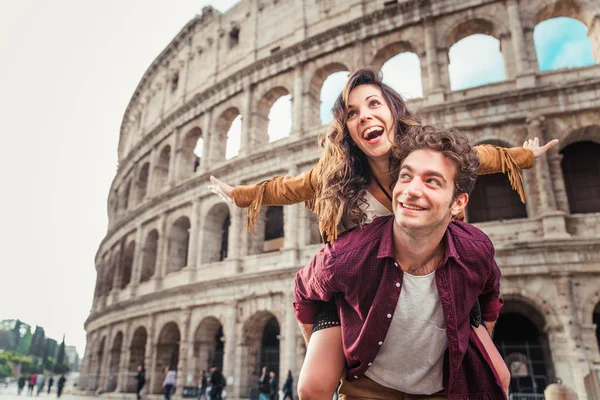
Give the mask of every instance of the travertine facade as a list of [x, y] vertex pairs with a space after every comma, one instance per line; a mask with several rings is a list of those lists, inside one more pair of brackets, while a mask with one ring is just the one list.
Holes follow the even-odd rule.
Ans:
[[[119, 145], [119, 167], [108, 198], [109, 228], [96, 256], [97, 282], [92, 311], [85, 325], [88, 337], [79, 389], [103, 392], [132, 392], [136, 365], [145, 362], [149, 392], [159, 394], [166, 365], [177, 365], [179, 387], [195, 384], [199, 371], [213, 361], [223, 366], [230, 398], [249, 398], [261, 363], [298, 376], [305, 350], [291, 306], [294, 273], [320, 248], [314, 217], [300, 205], [277, 208], [263, 209], [256, 235], [247, 235], [245, 211], [226, 204], [205, 189], [211, 173], [231, 184], [253, 183], [276, 174], [296, 174], [310, 168], [319, 156], [315, 138], [323, 129], [319, 117], [321, 85], [330, 73], [381, 64], [404, 50], [416, 53], [421, 63], [424, 97], [408, 102], [424, 121], [457, 127], [468, 133], [474, 143], [492, 142], [516, 147], [528, 137], [559, 138], [562, 143], [523, 175], [529, 201], [521, 210], [493, 177], [479, 182], [480, 210], [469, 208], [469, 214], [494, 241], [503, 275], [502, 288], [505, 304], [496, 339], [518, 379], [544, 386], [558, 376], [583, 399], [587, 398], [583, 379], [591, 370], [600, 368], [600, 357], [594, 315], [600, 314], [600, 212], [597, 171], [600, 155], [600, 66], [539, 72], [532, 30], [541, 21], [560, 16], [576, 18], [588, 27], [595, 60], [600, 61], [600, 3], [595, 0], [407, 0], [242, 0], [225, 14], [208, 8], [187, 24], [146, 71], [124, 114]], [[505, 63], [506, 81], [461, 91], [450, 91], [447, 52], [456, 41], [479, 32], [499, 39]], [[292, 135], [268, 144], [268, 110], [281, 95], [292, 95]], [[225, 161], [226, 134], [235, 116], [243, 115], [240, 155]], [[484, 217], [494, 198], [512, 204], [503, 216]], [[193, 151], [200, 137], [204, 144], [203, 157], [198, 161]]]

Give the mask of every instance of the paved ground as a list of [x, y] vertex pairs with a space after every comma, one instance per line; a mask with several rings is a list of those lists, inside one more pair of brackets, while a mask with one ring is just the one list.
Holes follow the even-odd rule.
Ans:
[[[5, 388], [4, 384], [0, 385], [0, 400], [56, 400], [56, 386], [53, 387], [50, 394], [44, 392], [37, 396], [28, 396], [27, 393], [26, 388], [19, 397], [17, 394], [17, 387], [14, 383]], [[63, 392], [63, 394], [59, 400], [91, 400], [93, 397], [85, 396], [75, 396], [71, 394]]]

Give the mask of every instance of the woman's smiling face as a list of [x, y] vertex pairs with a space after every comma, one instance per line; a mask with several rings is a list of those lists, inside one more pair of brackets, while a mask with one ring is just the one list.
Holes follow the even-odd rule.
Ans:
[[388, 157], [392, 146], [392, 141], [394, 136], [395, 126], [391, 111], [384, 98], [380, 89], [376, 86], [368, 84], [364, 84], [358, 86], [351, 91], [348, 97], [347, 116], [347, 127], [351, 137], [355, 144], [371, 159], [376, 159], [382, 157]]

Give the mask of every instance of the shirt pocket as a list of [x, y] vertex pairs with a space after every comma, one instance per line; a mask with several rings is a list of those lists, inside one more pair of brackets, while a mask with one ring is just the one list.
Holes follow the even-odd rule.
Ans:
[[429, 348], [428, 361], [430, 365], [435, 365], [440, 359], [443, 355], [446, 348], [446, 329], [437, 327], [434, 324], [430, 346]]

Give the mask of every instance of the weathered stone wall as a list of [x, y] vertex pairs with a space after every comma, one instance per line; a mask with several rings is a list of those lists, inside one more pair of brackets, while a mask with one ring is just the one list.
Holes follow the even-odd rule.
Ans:
[[[227, 390], [233, 398], [246, 398], [253, 383], [263, 327], [274, 316], [280, 328], [280, 377], [289, 369], [297, 376], [305, 350], [292, 311], [293, 275], [319, 248], [315, 217], [299, 205], [284, 207], [284, 246], [274, 252], [264, 253], [264, 210], [253, 237], [247, 234], [245, 211], [224, 203], [205, 188], [211, 174], [233, 185], [253, 183], [277, 174], [295, 175], [310, 168], [319, 156], [315, 138], [323, 131], [319, 116], [321, 86], [330, 73], [371, 65], [378, 66], [402, 51], [416, 52], [421, 64], [424, 97], [407, 103], [425, 122], [456, 127], [466, 132], [474, 143], [499, 143], [518, 147], [526, 138], [537, 136], [544, 142], [559, 137], [561, 144], [522, 175], [528, 195], [527, 218], [479, 223], [496, 245], [496, 259], [503, 272], [502, 293], [515, 312], [528, 313], [546, 337], [550, 348], [552, 373], [586, 399], [583, 377], [593, 368], [600, 368], [600, 357], [592, 315], [600, 296], [600, 214], [570, 214], [559, 152], [569, 144], [585, 140], [600, 143], [600, 66], [539, 72], [532, 32], [538, 22], [557, 16], [573, 17], [587, 25], [596, 60], [600, 60], [600, 4], [593, 1], [442, 0], [434, 1], [243, 0], [225, 14], [209, 8], [186, 25], [148, 69], [125, 111], [119, 145], [119, 168], [112, 185], [108, 204], [109, 228], [95, 258], [98, 278], [92, 311], [85, 325], [88, 335], [80, 387], [98, 391], [130, 389], [139, 354], [144, 354], [149, 389], [159, 391], [172, 343], [178, 342], [179, 388], [198, 372], [199, 347], [195, 340], [220, 323], [224, 345], [224, 374], [232, 380]], [[455, 42], [474, 33], [487, 33], [500, 41], [506, 72], [506, 81], [465, 90], [449, 91], [448, 50]], [[292, 95], [292, 128], [290, 137], [268, 144], [267, 130], [268, 112], [278, 97]], [[242, 144], [239, 156], [225, 161], [226, 133], [236, 115], [242, 114]], [[227, 257], [220, 261], [221, 231], [226, 217], [230, 216]], [[134, 242], [130, 282], [122, 289], [125, 256]], [[198, 167], [194, 169], [193, 145], [201, 137], [205, 148]], [[175, 228], [189, 225], [188, 236]], [[183, 269], [172, 261], [185, 257]]]

